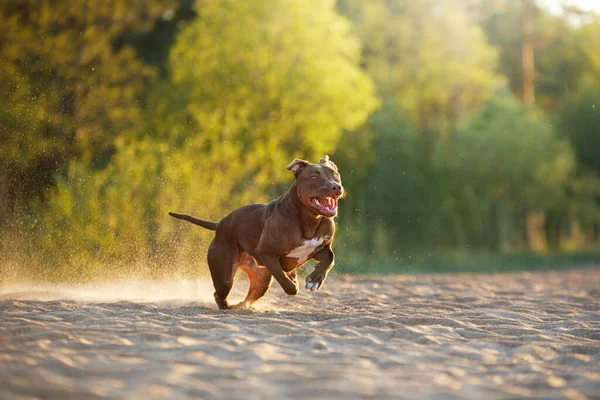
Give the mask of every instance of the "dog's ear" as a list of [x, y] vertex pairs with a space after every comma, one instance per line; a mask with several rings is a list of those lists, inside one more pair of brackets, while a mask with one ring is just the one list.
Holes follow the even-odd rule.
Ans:
[[296, 176], [301, 172], [303, 168], [310, 164], [308, 163], [310, 162], [303, 160], [295, 158], [286, 168], [286, 169], [291, 171]]
[[320, 160], [320, 164], [330, 164], [333, 168], [337, 170], [337, 165], [330, 160], [328, 155], [324, 155]]

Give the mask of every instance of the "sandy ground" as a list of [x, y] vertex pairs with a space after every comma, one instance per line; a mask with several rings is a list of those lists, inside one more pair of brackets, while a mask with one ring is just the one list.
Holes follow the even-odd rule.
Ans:
[[[532, 398], [545, 399], [600, 399], [600, 267], [558, 272], [481, 275], [466, 274], [409, 276], [330, 277], [322, 292], [288, 297], [275, 285], [256, 311], [220, 311], [212, 304], [210, 282], [145, 282], [76, 286], [0, 287], [0, 399], [40, 398], [65, 399], [121, 398], [126, 399], [181, 398], [260, 399], [313, 398], [486, 399]], [[239, 287], [234, 295], [241, 298], [244, 287]]]

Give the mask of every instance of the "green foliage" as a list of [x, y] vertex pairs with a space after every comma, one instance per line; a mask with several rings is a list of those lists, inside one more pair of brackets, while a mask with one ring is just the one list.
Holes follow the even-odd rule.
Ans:
[[341, 215], [342, 224], [360, 226], [372, 244], [368, 251], [389, 254], [404, 254], [416, 251], [426, 252], [430, 249], [469, 249], [506, 250], [527, 246], [526, 233], [520, 224], [530, 212], [542, 212], [568, 206], [567, 185], [573, 181], [576, 163], [568, 142], [556, 138], [550, 125], [539, 111], [527, 109], [505, 90], [496, 94], [473, 116], [459, 124], [454, 135], [438, 141], [430, 155], [424, 152], [417, 129], [404, 121], [393, 105], [385, 106], [370, 119], [370, 127], [379, 134], [375, 140], [377, 159], [369, 168], [365, 178], [349, 187], [351, 195], [348, 200], [356, 211], [362, 211], [363, 221]]
[[558, 129], [562, 136], [567, 138], [573, 147], [579, 161], [577, 177], [570, 184], [569, 188], [572, 194], [572, 198], [567, 207], [569, 214], [578, 216], [585, 233], [593, 231], [600, 222], [600, 160], [598, 156], [600, 147], [600, 85], [596, 84], [591, 80], [588, 85], [582, 85], [584, 88], [574, 95], [570, 97], [560, 112], [558, 119]]
[[465, 113], [478, 107], [501, 83], [502, 79], [496, 72], [496, 51], [487, 42], [481, 27], [475, 24], [465, 12], [448, 2], [377, 1], [355, 0], [343, 0], [340, 6], [358, 25], [358, 29], [365, 44], [364, 61], [366, 68], [378, 84], [381, 92], [393, 99], [402, 111], [422, 133], [427, 145], [431, 145], [435, 137], [447, 134], [453, 129], [455, 120]]
[[[563, 10], [563, 14], [556, 15], [540, 6], [539, 2], [529, 0], [533, 9], [532, 18], [534, 28], [532, 38], [535, 56], [536, 105], [549, 112], [556, 112], [560, 107], [564, 97], [576, 90], [583, 75], [600, 77], [600, 64], [597, 50], [600, 45], [600, 22], [597, 16], [573, 8]], [[481, 1], [475, 2], [476, 15], [487, 36], [489, 42], [497, 48], [499, 53], [499, 69], [508, 79], [509, 86], [514, 93], [519, 95], [521, 91], [521, 51], [522, 39], [521, 24], [523, 1], [501, 0], [494, 0], [490, 6], [490, 1]]]
[[[580, 250], [596, 246], [600, 237], [600, 140], [598, 112], [600, 105], [599, 16], [572, 11], [558, 16], [533, 3], [536, 107], [523, 106], [517, 99], [521, 89], [522, 2], [507, 0], [446, 1], [372, 0], [305, 1], [149, 0], [134, 6], [122, 0], [91, 3], [80, 0], [28, 2], [9, 0], [0, 5], [0, 252], [15, 255], [10, 268], [29, 263], [22, 253], [37, 255], [43, 267], [28, 269], [38, 279], [114, 277], [122, 265], [147, 277], [176, 272], [195, 276], [212, 233], [172, 220], [166, 212], [175, 210], [217, 220], [239, 205], [266, 201], [284, 192], [293, 176], [283, 168], [294, 156], [314, 160], [328, 152], [340, 167], [348, 196], [340, 203], [339, 234], [335, 241], [343, 262], [357, 265], [385, 259], [387, 266], [410, 265], [415, 258], [443, 269], [444, 262], [434, 254], [469, 256], [470, 252]], [[461, 268], [458, 260], [450, 268]]]
[[574, 161], [570, 147], [564, 140], [557, 140], [550, 125], [542, 114], [537, 110], [525, 107], [507, 92], [495, 96], [470, 120], [458, 130], [456, 136], [449, 141], [450, 148], [441, 150], [446, 153], [437, 158], [445, 164], [440, 169], [460, 175], [450, 181], [460, 184], [463, 188], [467, 185], [479, 186], [479, 198], [501, 199], [509, 198], [527, 208], [547, 208], [560, 199], [562, 186], [573, 171]]
[[575, 163], [571, 149], [567, 142], [556, 139], [550, 125], [538, 111], [525, 107], [509, 94], [498, 94], [486, 104], [483, 109], [457, 131], [456, 136], [447, 142], [440, 144], [434, 166], [448, 192], [442, 205], [446, 217], [455, 228], [456, 238], [462, 241], [461, 245], [473, 244], [485, 247], [480, 237], [492, 238], [492, 248], [509, 249], [525, 241], [524, 233], [515, 235], [515, 227], [531, 212], [549, 210], [564, 201], [566, 194], [566, 185], [573, 176]]
[[597, 49], [600, 48], [600, 16], [596, 15], [592, 15], [589, 23], [582, 25], [578, 33], [578, 48], [580, 48], [584, 56], [584, 60], [582, 68], [582, 76], [579, 81], [583, 84], [600, 86], [600, 55]]
[[53, 173], [65, 171], [69, 160], [84, 156], [100, 163], [105, 162], [115, 137], [131, 132], [142, 117], [140, 98], [147, 86], [155, 77], [154, 71], [137, 60], [133, 48], [119, 43], [128, 32], [148, 29], [164, 10], [173, 6], [173, 1], [157, 0], [145, 1], [133, 10], [122, 0], [108, 0], [92, 5], [86, 0], [24, 2], [19, 0], [7, 0], [0, 3], [0, 110], [0, 191], [3, 195], [5, 208], [17, 207], [22, 198], [39, 197], [52, 183]]
[[600, 264], [600, 253], [596, 251], [560, 252], [547, 253], [543, 254], [536, 252], [513, 252], [509, 253], [487, 252], [432, 252], [400, 257], [381, 257], [377, 255], [370, 257], [366, 257], [362, 254], [356, 257], [348, 257], [347, 252], [340, 256], [339, 267], [332, 269], [333, 273], [350, 274], [395, 274], [450, 273], [503, 273], [519, 271], [546, 270], [551, 270], [567, 268], [593, 266]]
[[[147, 101], [149, 109], [138, 131], [115, 140], [115, 155], [106, 167], [98, 171], [90, 171], [84, 163], [72, 163], [66, 179], [61, 179], [46, 206], [44, 246], [50, 253], [57, 252], [65, 241], [71, 243], [72, 258], [67, 262], [75, 264], [101, 256], [110, 261], [163, 257], [175, 253], [173, 243], [178, 243], [177, 253], [199, 259], [206, 248], [198, 251], [198, 241], [207, 237], [205, 233], [181, 235], [181, 224], [176, 224], [166, 213], [172, 210], [183, 211], [217, 220], [233, 209], [247, 203], [267, 200], [265, 194], [270, 187], [289, 180], [291, 175], [283, 168], [295, 155], [313, 158], [334, 149], [342, 130], [357, 127], [377, 104], [369, 78], [358, 69], [359, 42], [349, 33], [349, 23], [334, 13], [332, 3], [323, 3], [315, 17], [306, 3], [283, 1], [279, 4], [203, 2], [199, 10], [200, 18], [183, 29], [172, 50], [171, 63], [173, 82], [160, 84]], [[314, 42], [321, 46], [307, 46]]]
[[182, 31], [173, 48], [171, 55], [171, 65], [174, 81], [189, 98], [187, 111], [202, 133], [221, 142], [232, 142], [239, 146], [239, 157], [244, 159], [246, 176], [256, 184], [264, 186], [281, 181], [287, 173], [280, 167], [295, 156], [314, 159], [335, 149], [343, 129], [353, 129], [361, 124], [377, 104], [370, 78], [358, 68], [360, 49], [359, 40], [350, 33], [350, 23], [335, 13], [334, 4], [330, 1], [311, 3], [298, 0], [275, 0], [267, 2], [243, 2], [231, 1], [199, 1], [197, 10], [200, 17]]
[[[89, 264], [89, 260], [98, 260], [109, 263], [163, 260], [176, 256], [198, 260], [205, 249], [198, 251], [199, 244], [206, 241], [205, 231], [189, 226], [174, 223], [167, 213], [174, 210], [194, 210], [202, 213], [203, 217], [217, 219], [223, 210], [237, 206], [247, 198], [229, 199], [237, 182], [230, 177], [241, 168], [241, 164], [223, 160], [236, 160], [236, 149], [226, 145], [207, 153], [198, 147], [198, 142], [192, 142], [181, 148], [175, 148], [168, 142], [147, 138], [133, 141], [117, 140], [115, 157], [105, 169], [91, 173], [82, 163], [72, 163], [67, 177], [59, 181], [53, 195], [47, 203], [42, 227], [43, 247], [49, 254], [58, 254], [58, 260], [68, 268]], [[69, 243], [68, 252], [61, 251], [65, 243]], [[158, 266], [159, 272], [165, 272], [164, 267]], [[209, 173], [216, 170], [220, 173]]]
[[560, 116], [560, 129], [571, 142], [575, 149], [582, 166], [594, 172], [600, 176], [600, 158], [598, 152], [600, 148], [600, 85], [595, 86], [589, 85], [570, 98], [561, 111]]

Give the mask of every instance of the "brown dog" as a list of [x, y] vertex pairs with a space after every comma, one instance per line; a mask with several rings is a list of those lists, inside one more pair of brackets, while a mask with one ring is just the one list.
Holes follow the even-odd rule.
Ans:
[[344, 192], [336, 165], [325, 155], [317, 165], [297, 158], [286, 167], [295, 175], [295, 181], [285, 195], [267, 204], [254, 204], [242, 207], [234, 211], [218, 223], [205, 221], [186, 215], [168, 213], [172, 216], [217, 232], [208, 249], [208, 262], [215, 290], [214, 296], [219, 308], [230, 309], [227, 299], [233, 285], [234, 276], [238, 267], [247, 273], [250, 283], [247, 298], [235, 308], [247, 307], [265, 295], [274, 276], [287, 294], [294, 295], [298, 293], [298, 284], [294, 270], [307, 262], [311, 258], [319, 261], [314, 270], [306, 279], [306, 289], [313, 292], [320, 289], [334, 263], [334, 255], [331, 246], [335, 230], [334, 218], [337, 213], [337, 201]]

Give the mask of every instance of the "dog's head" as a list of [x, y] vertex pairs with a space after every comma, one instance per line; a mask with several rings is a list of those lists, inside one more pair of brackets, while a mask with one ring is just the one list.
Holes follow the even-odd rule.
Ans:
[[336, 165], [325, 155], [316, 165], [304, 160], [296, 159], [287, 166], [287, 169], [294, 173], [297, 183], [297, 195], [301, 202], [319, 214], [330, 218], [337, 215], [338, 203], [338, 199], [344, 195], [344, 189], [341, 183], [341, 178]]

